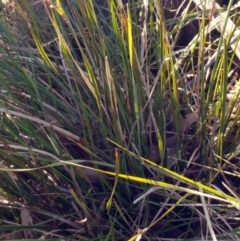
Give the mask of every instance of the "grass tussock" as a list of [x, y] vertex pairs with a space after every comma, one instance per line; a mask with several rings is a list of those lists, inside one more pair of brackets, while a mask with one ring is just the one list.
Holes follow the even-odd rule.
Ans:
[[239, 129], [240, 121], [239, 94], [240, 90], [239, 73], [239, 6], [230, 1], [226, 6], [222, 7], [216, 3], [208, 5], [196, 0], [173, 5], [166, 1], [153, 1], [145, 2], [131, 1], [126, 5], [124, 1], [107, 1], [104, 6], [102, 1], [68, 1], [39, 2], [29, 1], [2, 2], [0, 20], [1, 41], [0, 46], [0, 136], [0, 206], [0, 240], [144, 240], [239, 240], [239, 156], [240, 140]]

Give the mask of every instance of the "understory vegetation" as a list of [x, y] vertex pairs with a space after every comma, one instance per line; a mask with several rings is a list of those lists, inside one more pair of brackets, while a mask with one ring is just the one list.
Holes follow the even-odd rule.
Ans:
[[239, 2], [232, 0], [224, 4], [213, 0], [173, 1], [124, 1], [82, 0], [30, 1], [19, 0], [15, 1], [1, 1], [0, 30], [0, 232], [0, 240], [138, 240], [207, 240], [239, 240], [240, 197], [240, 83]]

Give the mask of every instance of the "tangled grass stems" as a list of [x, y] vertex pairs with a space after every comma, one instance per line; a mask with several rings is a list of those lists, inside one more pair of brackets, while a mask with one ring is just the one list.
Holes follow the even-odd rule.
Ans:
[[[165, 8], [156, 0], [142, 6], [137, 2], [130, 1], [126, 6], [120, 1], [89, 1], [85, 3], [72, 1], [57, 1], [50, 5], [28, 1], [16, 1], [18, 5], [14, 15], [9, 15], [10, 8], [6, 4], [1, 17], [0, 104], [1, 119], [0, 168], [0, 201], [2, 209], [0, 216], [0, 239], [7, 240], [25, 239], [64, 240], [148, 240], [169, 238], [173, 240], [238, 240], [239, 182], [239, 72], [236, 34], [238, 33], [235, 8], [230, 1], [227, 8], [216, 7], [213, 18], [206, 18], [212, 9], [196, 9], [195, 0], [190, 3], [175, 1], [172, 6], [169, 1], [163, 1]], [[230, 34], [223, 34], [222, 26], [229, 26], [229, 19], [236, 29]], [[143, 17], [138, 19], [140, 9]], [[220, 33], [214, 32], [215, 27]]]

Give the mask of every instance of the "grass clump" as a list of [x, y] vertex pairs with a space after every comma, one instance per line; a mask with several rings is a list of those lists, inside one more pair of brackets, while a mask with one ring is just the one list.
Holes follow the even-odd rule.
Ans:
[[145, 5], [135, 1], [125, 5], [118, 1], [99, 2], [95, 1], [59, 1], [42, 4], [40, 13], [34, 8], [38, 6], [30, 1], [16, 1], [15, 16], [17, 20], [12, 20], [10, 5], [3, 6], [1, 14], [0, 105], [1, 119], [0, 164], [1, 240], [31, 239], [56, 240], [201, 240], [238, 240], [239, 184], [239, 77], [238, 32], [238, 22], [237, 7], [230, 2], [228, 7], [220, 7], [216, 2], [212, 9], [195, 1], [191, 4], [185, 3], [184, 7], [152, 1]]

